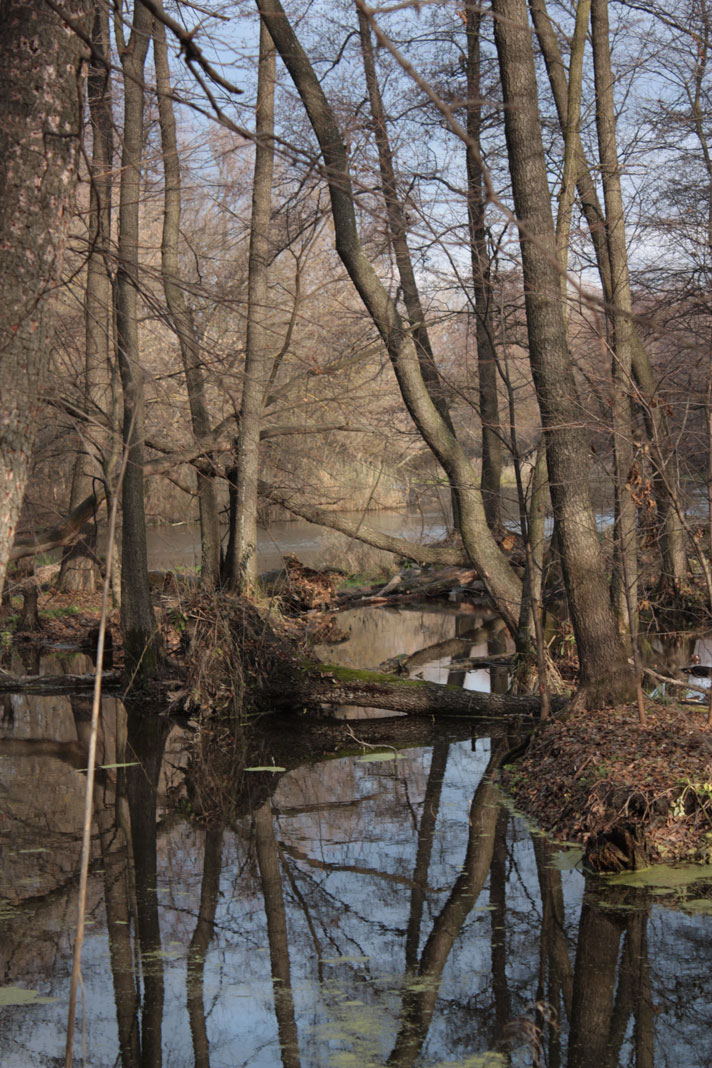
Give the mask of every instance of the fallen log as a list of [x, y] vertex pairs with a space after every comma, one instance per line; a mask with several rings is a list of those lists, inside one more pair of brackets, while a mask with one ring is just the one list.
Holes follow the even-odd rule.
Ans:
[[710, 688], [691, 683], [682, 679], [678, 679], [659, 673], [652, 669], [647, 667], [643, 667], [642, 672], [647, 676], [657, 682], [676, 687], [682, 689], [699, 693], [703, 697], [710, 698]]
[[[533, 695], [521, 696], [503, 695], [464, 690], [457, 687], [330, 665], [310, 664], [301, 671], [295, 681], [294, 688], [287, 692], [282, 688], [278, 694], [267, 693], [273, 705], [282, 708], [286, 706], [345, 705], [384, 709], [409, 715], [432, 716], [465, 716], [475, 719], [502, 716], [537, 717], [541, 710], [541, 698]], [[564, 708], [567, 702], [567, 697], [557, 696], [552, 702], [555, 712]]]
[[[0, 676], [0, 693], [54, 696], [92, 691], [95, 683], [95, 674], [14, 676], [3, 672]], [[102, 690], [115, 692], [121, 685], [122, 677], [119, 671], [111, 671], [102, 673]]]
[[40, 533], [36, 537], [24, 538], [17, 538], [11, 550], [9, 559], [13, 561], [48, 552], [67, 544], [80, 533], [81, 529], [94, 515], [99, 504], [105, 495], [103, 489], [89, 495], [58, 524]]
[[411, 575], [406, 571], [395, 577], [382, 588], [357, 591], [345, 591], [339, 594], [339, 610], [343, 610], [366, 606], [396, 605], [428, 598], [436, 598], [448, 594], [455, 589], [464, 589], [469, 593], [484, 597], [486, 593], [485, 586], [480, 579], [476, 570], [459, 567], [450, 567], [443, 571], [422, 573], [418, 575]]

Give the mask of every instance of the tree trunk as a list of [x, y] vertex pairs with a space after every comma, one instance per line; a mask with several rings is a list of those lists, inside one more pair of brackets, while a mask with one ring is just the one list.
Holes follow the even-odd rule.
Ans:
[[[113, 118], [112, 114], [109, 17], [106, 5], [99, 1], [94, 8], [92, 32], [92, 48], [87, 84], [87, 99], [92, 138], [92, 151], [89, 163], [90, 185], [87, 230], [87, 272], [85, 292], [85, 373], [83, 387], [88, 409], [106, 411], [112, 349], [112, 286], [108, 262], [111, 233], [111, 207], [113, 152]], [[87, 526], [87, 538], [81, 538], [64, 551], [59, 580], [59, 587], [66, 592], [96, 589], [98, 570], [95, 554], [95, 530]], [[95, 427], [78, 437], [80, 447], [75, 458], [69, 509], [74, 510], [92, 491], [93, 477], [101, 474], [90, 453]]]
[[[380, 708], [408, 714], [441, 717], [466, 715], [476, 719], [488, 719], [501, 716], [520, 716], [526, 718], [538, 716], [542, 701], [536, 696], [515, 696], [481, 693], [415, 679], [400, 678], [369, 671], [362, 671], [329, 665], [314, 664], [307, 667], [295, 681], [289, 692], [270, 693], [267, 687], [266, 698], [274, 707], [285, 706], [293, 708], [302, 704], [337, 705], [353, 705], [359, 707]], [[553, 702], [555, 709], [560, 710], [567, 703], [563, 697], [556, 697]]]
[[612, 328], [612, 400], [616, 509], [616, 546], [617, 582], [622, 594], [619, 623], [625, 631], [629, 629], [634, 654], [636, 658], [638, 579], [636, 507], [628, 485], [634, 462], [630, 393], [632, 381], [632, 306], [622, 198], [616, 139], [615, 109], [609, 39], [608, 0], [593, 0], [591, 14], [596, 104], [596, 116], [601, 174], [606, 216], [606, 235], [611, 273], [611, 306], [606, 313]]
[[0, 174], [0, 276], [3, 290], [0, 308], [0, 583], [2, 589], [26, 483], [51, 345], [52, 319], [52, 294], [60, 278], [67, 233], [74, 206], [81, 119], [83, 41], [63, 22], [63, 13], [88, 37], [90, 28], [87, 0], [58, 0], [54, 6], [29, 0], [6, 0], [0, 7]]
[[266, 25], [261, 23], [256, 117], [255, 158], [248, 270], [248, 311], [244, 374], [237, 449], [234, 491], [230, 510], [231, 524], [226, 566], [226, 579], [231, 588], [246, 594], [256, 587], [258, 576], [257, 545], [257, 520], [260, 424], [270, 376], [270, 352], [272, 336], [267, 324], [269, 303], [268, 272], [270, 260], [270, 229], [274, 152], [274, 105], [276, 52]]
[[[377, 77], [370, 28], [367, 16], [361, 8], [357, 7], [362, 57], [370, 103], [372, 124], [379, 157], [380, 172], [389, 234], [399, 274], [402, 292], [410, 327], [418, 354], [423, 381], [434, 404], [451, 433], [455, 433], [440, 376], [437, 367], [408, 245], [406, 216], [398, 192], [392, 151], [388, 135], [385, 112]], [[459, 530], [460, 514], [457, 487], [451, 487], [453, 522], [454, 528]]]
[[467, 200], [476, 331], [479, 403], [482, 428], [482, 466], [481, 485], [485, 512], [490, 529], [496, 532], [501, 529], [501, 493], [502, 449], [498, 393], [498, 368], [495, 338], [491, 268], [486, 236], [486, 207], [480, 161], [482, 95], [481, 84], [480, 42], [483, 13], [479, 5], [469, 1], [465, 10], [467, 45], [467, 131], [470, 141], [466, 144]]
[[410, 330], [404, 325], [394, 304], [366, 256], [358, 234], [347, 152], [333, 113], [307, 57], [296, 38], [279, 0], [257, 0], [258, 7], [279, 52], [299, 92], [320, 145], [330, 192], [337, 250], [388, 351], [404, 402], [421, 436], [458, 490], [461, 514], [461, 530], [465, 549], [482, 577], [489, 593], [512, 633], [516, 633], [518, 609], [521, 596], [521, 582], [501, 553], [488, 527], [477, 476], [458, 441], [449, 430], [435, 406], [423, 381], [417, 351]]
[[[205, 395], [200, 348], [191, 311], [186, 301], [182, 286], [178, 251], [179, 245], [181, 210], [181, 182], [175, 122], [164, 24], [157, 17], [153, 27], [154, 54], [164, 177], [164, 205], [161, 266], [164, 290], [170, 316], [180, 346], [194, 436], [198, 444], [205, 444], [211, 430]], [[201, 545], [201, 582], [213, 587], [219, 579], [220, 539], [217, 498], [214, 478], [197, 470], [196, 474], [200, 515]]]
[[579, 654], [580, 670], [580, 702], [597, 708], [631, 699], [635, 692], [635, 682], [615, 624], [588, 485], [588, 451], [581, 422], [582, 414], [569, 355], [561, 299], [560, 275], [537, 101], [537, 88], [526, 0], [494, 0], [495, 35], [504, 95], [505, 130], [515, 206], [522, 229], [520, 239], [525, 290], [530, 361], [544, 429], [553, 510], [561, 548], [567, 596]]
[[118, 356], [124, 399], [123, 442], [128, 455], [122, 490], [123, 523], [122, 530], [122, 593], [121, 620], [126, 660], [126, 672], [137, 682], [147, 679], [158, 669], [159, 645], [148, 580], [144, 495], [144, 398], [143, 371], [140, 364], [137, 309], [139, 277], [139, 215], [143, 142], [144, 66], [151, 34], [152, 16], [139, 0], [135, 0], [131, 36], [127, 45], [118, 41], [124, 76], [124, 122], [119, 217], [118, 262], [116, 286], [116, 323]]
[[[651, 447], [651, 456], [655, 472], [655, 489], [660, 523], [662, 574], [665, 582], [677, 591], [685, 576], [687, 567], [684, 531], [679, 517], [681, 508], [679, 480], [665, 412], [657, 397], [658, 383], [647, 352], [634, 323], [632, 323], [632, 369]], [[580, 137], [577, 131], [574, 138], [576, 184], [581, 205], [590, 232], [605, 300], [611, 304], [613, 297], [612, 275], [605, 229], [605, 220]], [[538, 40], [546, 66], [561, 128], [565, 132], [568, 126], [567, 78], [556, 34], [549, 18], [545, 0], [530, 0], [530, 6]]]

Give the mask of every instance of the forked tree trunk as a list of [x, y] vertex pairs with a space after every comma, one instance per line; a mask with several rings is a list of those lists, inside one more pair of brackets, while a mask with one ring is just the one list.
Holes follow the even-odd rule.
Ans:
[[144, 501], [144, 385], [139, 356], [138, 318], [139, 250], [139, 216], [143, 141], [144, 65], [151, 36], [152, 16], [139, 0], [135, 0], [131, 36], [128, 44], [118, 41], [124, 76], [124, 123], [119, 215], [118, 259], [116, 289], [116, 323], [118, 356], [124, 399], [123, 440], [127, 458], [122, 490], [122, 586], [121, 624], [125, 651], [127, 674], [138, 683], [155, 674], [159, 660], [159, 645], [148, 580], [146, 533]]
[[[372, 124], [378, 152], [381, 180], [386, 209], [387, 225], [400, 280], [404, 303], [418, 354], [423, 380], [434, 404], [451, 433], [455, 433], [442, 382], [436, 363], [407, 240], [407, 223], [404, 209], [399, 195], [383, 103], [377, 77], [370, 27], [367, 17], [361, 8], [357, 7], [362, 57], [371, 111]], [[459, 529], [460, 513], [457, 486], [450, 486], [454, 528]]]
[[256, 119], [255, 155], [248, 271], [248, 314], [244, 374], [234, 483], [230, 511], [230, 531], [226, 564], [226, 582], [234, 589], [247, 593], [256, 586], [258, 575], [257, 546], [257, 521], [260, 425], [270, 376], [272, 336], [267, 324], [269, 302], [268, 273], [270, 258], [270, 228], [272, 187], [274, 160], [274, 103], [276, 51], [266, 26], [261, 23]]
[[[165, 296], [171, 320], [179, 342], [189, 403], [193, 433], [198, 443], [206, 442], [211, 430], [205, 395], [200, 348], [191, 311], [186, 301], [182, 285], [179, 260], [179, 245], [181, 210], [181, 179], [166, 41], [165, 25], [155, 18], [153, 29], [154, 53], [164, 175], [164, 203], [162, 249], [162, 275]], [[214, 586], [219, 577], [220, 545], [218, 510], [215, 480], [210, 474], [196, 471], [200, 517], [201, 543], [201, 581], [208, 586]]]
[[522, 227], [520, 238], [525, 291], [530, 361], [544, 429], [552, 503], [562, 557], [567, 595], [580, 660], [580, 702], [589, 706], [598, 707], [633, 699], [636, 684], [614, 620], [588, 483], [588, 450], [581, 423], [582, 413], [569, 354], [561, 298], [560, 276], [537, 100], [537, 88], [526, 0], [494, 0], [495, 35], [503, 89], [505, 130], [516, 213]]
[[3, 286], [0, 307], [0, 590], [4, 584], [8, 557], [14, 540], [36, 432], [52, 332], [52, 294], [60, 278], [67, 233], [75, 202], [78, 150], [81, 126], [82, 64], [87, 48], [63, 20], [62, 13], [88, 37], [90, 30], [89, 6], [86, 0], [59, 0], [51, 6], [31, 0], [6, 0], [0, 6], [0, 277]]
[[434, 405], [423, 380], [418, 354], [412, 336], [367, 257], [358, 234], [347, 152], [333, 112], [310, 63], [295, 35], [279, 0], [257, 0], [259, 10], [301, 97], [320, 145], [330, 192], [337, 250], [386, 347], [406, 406], [421, 436], [445, 471], [451, 483], [459, 488], [462, 536], [466, 552], [482, 577], [493, 600], [512, 633], [516, 633], [522, 583], [500, 551], [487, 525], [478, 478], [463, 449]]

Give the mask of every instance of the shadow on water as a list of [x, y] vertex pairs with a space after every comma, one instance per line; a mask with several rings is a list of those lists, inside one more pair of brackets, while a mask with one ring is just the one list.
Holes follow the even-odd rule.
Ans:
[[[617, 1066], [699, 1068], [710, 1064], [712, 1009], [707, 991], [712, 884], [699, 881], [673, 893], [584, 876], [575, 868], [576, 853], [558, 849], [530, 830], [507, 806], [491, 776], [499, 754], [514, 743], [496, 727], [476, 738], [463, 720], [436, 734], [430, 724], [413, 725], [408, 748], [397, 751], [369, 741], [352, 756], [335, 755], [330, 732], [286, 736], [284, 724], [263, 737], [222, 786], [231, 796], [228, 822], [205, 828], [186, 818], [185, 730], [150, 712], [107, 699], [103, 704], [83, 974], [84, 1010], [79, 1023], [76, 1062], [94, 1066], [227, 1068], [236, 1065], [295, 1068], [546, 1065], [552, 1068], [613, 1068]], [[84, 699], [12, 696], [0, 741], [0, 970], [0, 1064], [13, 1068], [61, 1064], [77, 891], [88, 711]], [[424, 629], [428, 657], [409, 647], [408, 626], [400, 642], [414, 669], [459, 677], [449, 658], [506, 652], [502, 631], [486, 619], [443, 612]], [[383, 731], [387, 727], [350, 721], [355, 735]], [[499, 666], [488, 681], [495, 690], [507, 685]], [[287, 772], [244, 769], [269, 766], [269, 753]]]

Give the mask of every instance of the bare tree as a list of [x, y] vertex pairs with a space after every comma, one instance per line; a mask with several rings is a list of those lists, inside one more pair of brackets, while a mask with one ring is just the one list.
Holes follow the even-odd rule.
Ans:
[[255, 160], [253, 185], [248, 274], [248, 309], [244, 375], [239, 422], [234, 486], [231, 491], [230, 528], [225, 572], [228, 583], [234, 588], [246, 592], [254, 589], [257, 582], [257, 519], [260, 430], [263, 408], [269, 387], [272, 359], [270, 351], [272, 336], [266, 322], [269, 302], [268, 271], [271, 257], [270, 228], [274, 158], [274, 105], [276, 52], [266, 27], [261, 24], [256, 115]]
[[140, 0], [135, 0], [130, 38], [125, 40], [121, 20], [117, 18], [115, 24], [124, 77], [124, 114], [119, 216], [118, 259], [116, 282], [116, 323], [118, 356], [124, 399], [123, 441], [128, 455], [122, 490], [122, 549], [125, 565], [122, 569], [122, 626], [127, 672], [138, 680], [149, 677], [156, 670], [158, 662], [157, 628], [151, 600], [148, 578], [144, 492], [144, 375], [140, 360], [138, 328], [139, 243], [139, 218], [144, 131], [144, 66], [151, 37], [152, 15]]
[[[181, 213], [181, 176], [167, 50], [165, 24], [157, 17], [153, 25], [154, 60], [155, 64], [164, 175], [164, 204], [162, 246], [162, 278], [170, 317], [180, 345], [194, 437], [198, 443], [208, 447], [211, 434], [210, 420], [206, 400], [200, 346], [191, 310], [186, 301], [179, 264], [179, 244]], [[220, 537], [214, 472], [209, 469], [196, 472], [201, 528], [201, 581], [207, 585], [214, 585], [219, 578], [220, 555]], [[157, 0], [158, 10], [162, 11], [161, 0]]]
[[504, 96], [505, 128], [515, 207], [521, 228], [520, 241], [526, 300], [529, 353], [543, 424], [554, 517], [560, 546], [568, 601], [579, 653], [580, 669], [579, 700], [595, 707], [631, 699], [636, 687], [618, 632], [611, 606], [586, 473], [588, 466], [588, 447], [583, 433], [581, 408], [574, 379], [562, 309], [560, 275], [539, 116], [533, 50], [525, 0], [494, 0], [495, 32]]
[[302, 99], [319, 142], [330, 192], [337, 250], [387, 348], [404, 402], [420, 434], [458, 491], [463, 542], [470, 558], [480, 572], [497, 607], [513, 633], [517, 632], [517, 617], [521, 594], [521, 582], [502, 554], [487, 525], [478, 479], [461, 445], [452, 433], [435, 406], [424, 382], [415, 344], [395, 305], [366, 255], [357, 228], [347, 151], [333, 112], [306, 54], [297, 39], [279, 0], [257, 0], [259, 10]]
[[[636, 389], [636, 398], [642, 409], [647, 429], [655, 475], [655, 485], [660, 528], [663, 584], [678, 591], [686, 573], [685, 537], [679, 517], [681, 509], [675, 454], [665, 409], [659, 398], [659, 383], [647, 351], [634, 321], [631, 336], [632, 354], [632, 368]], [[572, 136], [575, 161], [574, 173], [580, 204], [589, 229], [605, 301], [613, 303], [613, 278], [607, 239], [605, 218], [578, 130], [568, 120], [569, 91], [566, 73], [556, 33], [549, 17], [545, 0], [529, 0], [538, 42], [544, 58], [561, 129]]]
[[498, 362], [495, 342], [494, 301], [490, 258], [487, 246], [486, 217], [486, 202], [482, 170], [482, 78], [481, 67], [483, 11], [480, 4], [469, 0], [464, 9], [467, 41], [467, 141], [465, 145], [467, 173], [467, 202], [476, 332], [479, 404], [482, 427], [482, 488], [485, 510], [490, 528], [496, 531], [501, 527], [501, 497], [500, 493], [503, 453], [498, 400]]

